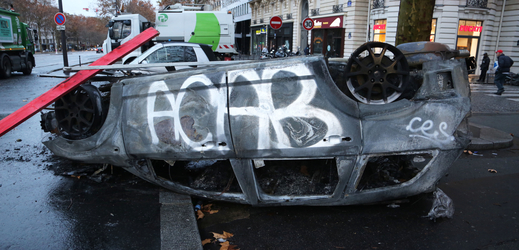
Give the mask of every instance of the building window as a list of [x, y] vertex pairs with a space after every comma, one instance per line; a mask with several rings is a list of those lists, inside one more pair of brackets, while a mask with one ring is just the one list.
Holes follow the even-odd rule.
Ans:
[[434, 42], [435, 40], [436, 27], [437, 19], [432, 19], [431, 31], [430, 36], [430, 42]]
[[374, 37], [373, 41], [378, 42], [385, 42], [386, 40], [386, 24], [387, 20], [385, 19], [378, 19], [380, 20], [375, 20], [374, 27], [373, 26], [374, 32]]

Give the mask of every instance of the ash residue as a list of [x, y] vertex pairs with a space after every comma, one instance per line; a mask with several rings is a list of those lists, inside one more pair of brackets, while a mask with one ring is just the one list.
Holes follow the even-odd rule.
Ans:
[[405, 182], [413, 178], [421, 170], [413, 166], [411, 161], [414, 156], [408, 155], [397, 155], [395, 156], [390, 156], [372, 157], [368, 162], [358, 186], [359, 190], [375, 188], [396, 185]]
[[315, 194], [327, 195], [332, 194], [338, 182], [338, 174], [333, 160], [319, 160], [297, 161], [293, 161], [265, 161], [265, 167], [260, 168], [255, 170], [256, 175], [259, 185], [265, 193], [273, 195], [317, 195]]

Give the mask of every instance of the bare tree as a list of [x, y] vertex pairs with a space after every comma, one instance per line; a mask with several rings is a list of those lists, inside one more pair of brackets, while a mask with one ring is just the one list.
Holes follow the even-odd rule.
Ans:
[[155, 9], [152, 3], [148, 0], [96, 0], [99, 7], [99, 11], [98, 12], [100, 16], [105, 17], [109, 17], [118, 15], [124, 12], [127, 13], [140, 14], [146, 18], [151, 21], [155, 21]]

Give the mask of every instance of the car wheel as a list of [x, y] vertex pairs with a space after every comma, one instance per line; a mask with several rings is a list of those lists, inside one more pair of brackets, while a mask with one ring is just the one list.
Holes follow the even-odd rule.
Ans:
[[94, 134], [99, 130], [103, 123], [104, 115], [102, 104], [101, 95], [97, 87], [89, 84], [84, 84], [65, 95], [55, 102], [55, 112], [59, 130], [65, 138], [74, 140], [86, 138]]
[[23, 70], [23, 74], [26, 75], [30, 75], [32, 72], [33, 65], [31, 60], [28, 60], [27, 64], [27, 68]]
[[10, 60], [8, 56], [6, 55], [5, 54], [2, 58], [1, 63], [1, 67], [0, 74], [2, 77], [3, 78], [7, 78], [11, 77], [11, 71], [12, 69]]
[[390, 44], [379, 42], [369, 42], [356, 49], [349, 59], [345, 69], [345, 78], [350, 95], [362, 103], [371, 104], [383, 104], [390, 103], [398, 99], [406, 89], [410, 77], [408, 64], [406, 58], [400, 50]]

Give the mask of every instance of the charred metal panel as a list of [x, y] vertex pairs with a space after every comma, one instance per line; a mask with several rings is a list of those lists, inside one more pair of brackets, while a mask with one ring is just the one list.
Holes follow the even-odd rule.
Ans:
[[119, 166], [129, 166], [121, 131], [121, 123], [123, 122], [121, 118], [122, 94], [123, 85], [119, 83], [115, 83], [111, 89], [111, 98], [107, 117], [99, 132], [88, 138], [77, 140], [72, 140], [66, 139], [60, 136], [50, 135], [43, 138], [43, 143], [55, 154], [59, 156], [74, 160], [93, 163], [107, 163]]
[[[229, 109], [233, 141], [238, 157], [253, 158], [300, 157], [308, 156], [319, 157], [358, 154], [361, 144], [360, 125], [356, 116], [357, 105], [350, 100], [346, 99], [339, 100], [336, 96], [327, 94], [331, 92], [340, 92], [335, 85], [326, 83], [332, 82], [322, 62], [312, 58], [305, 60], [281, 60], [275, 64], [266, 65], [260, 69], [254, 68], [247, 68], [229, 71]], [[348, 114], [333, 105], [342, 102], [343, 107], [351, 107]]]
[[[466, 70], [463, 66], [463, 60], [425, 62], [423, 66], [425, 74], [422, 85], [413, 101], [402, 100], [397, 102], [379, 106], [360, 104], [362, 120], [364, 144], [363, 153], [397, 152], [422, 150], [438, 148], [445, 149], [461, 148], [467, 143], [465, 138], [456, 138], [454, 133], [470, 111], [469, 87]], [[439, 73], [449, 73], [452, 77], [452, 88], [442, 88], [438, 81]]]
[[154, 159], [175, 159], [173, 160], [212, 158], [234, 158], [233, 146], [231, 141], [227, 115], [227, 93], [225, 72], [200, 74], [176, 73], [160, 79], [154, 78], [125, 81], [123, 97], [122, 118], [125, 122], [123, 128], [123, 133], [128, 154], [139, 157], [144, 156]]

